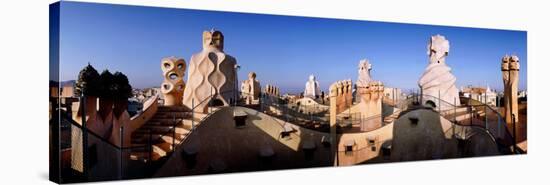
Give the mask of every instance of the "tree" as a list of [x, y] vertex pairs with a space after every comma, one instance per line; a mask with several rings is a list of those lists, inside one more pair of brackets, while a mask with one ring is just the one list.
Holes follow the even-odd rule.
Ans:
[[100, 94], [99, 81], [99, 74], [95, 68], [88, 63], [88, 65], [86, 66], [79, 72], [78, 79], [75, 86], [76, 86], [76, 92], [78, 95], [91, 96], [99, 96]]
[[113, 83], [114, 76], [113, 74], [108, 71], [110, 70], [104, 70], [99, 77], [99, 90], [100, 92], [99, 97], [102, 98], [111, 100], [115, 98], [114, 93], [114, 81]]
[[127, 76], [122, 73], [118, 71], [114, 73], [113, 78], [113, 93], [114, 99], [118, 100], [118, 101], [122, 100], [126, 100], [131, 97], [132, 97], [132, 88], [130, 84], [129, 83]]

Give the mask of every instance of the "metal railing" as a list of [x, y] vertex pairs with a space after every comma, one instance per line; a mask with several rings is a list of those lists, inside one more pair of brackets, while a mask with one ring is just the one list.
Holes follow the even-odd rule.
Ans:
[[302, 127], [323, 132], [329, 132], [329, 120], [327, 116], [326, 116], [328, 108], [324, 107], [324, 105], [321, 106], [317, 105], [295, 105], [293, 106], [289, 104], [284, 100], [277, 96], [267, 94], [263, 94], [260, 101], [261, 105], [261, 111], [273, 117], [275, 117], [288, 122], [294, 123]]
[[[60, 116], [59, 123], [53, 123], [60, 125], [59, 139], [63, 147], [59, 150], [71, 149], [71, 159], [67, 161], [60, 160], [60, 163], [71, 163], [69, 164], [62, 164], [59, 166], [69, 166], [75, 170], [62, 169], [68, 173], [63, 174], [61, 179], [67, 179], [63, 182], [72, 182], [139, 178], [146, 177], [151, 175], [153, 156], [153, 145], [160, 143], [169, 143], [162, 140], [166, 138], [172, 138], [171, 145], [171, 150], [166, 152], [166, 158], [169, 158], [179, 145], [184, 142], [189, 137], [183, 137], [177, 140], [177, 128], [183, 123], [181, 119], [173, 119], [173, 126], [169, 126], [167, 131], [161, 134], [152, 134], [151, 129], [149, 131], [147, 144], [125, 146], [124, 138], [126, 130], [124, 127], [120, 127], [118, 135], [120, 143], [116, 144], [85, 126], [81, 125], [72, 119], [71, 104], [59, 104], [64, 101], [62, 97], [50, 99], [52, 103], [52, 113], [60, 112]], [[194, 115], [195, 109], [207, 103], [211, 104], [214, 97], [227, 93], [236, 93], [236, 91], [231, 90], [217, 94], [213, 93], [202, 101], [195, 104], [193, 101], [191, 110], [190, 110], [192, 126], [190, 132], [196, 129]], [[207, 111], [207, 115], [198, 122], [202, 122], [214, 111], [210, 106]], [[80, 172], [79, 178], [75, 178], [74, 170]], [[232, 100], [231, 105], [237, 105], [238, 100]], [[85, 101], [80, 101], [83, 107], [85, 107]], [[82, 117], [85, 117], [85, 110], [82, 110]]]
[[[177, 133], [177, 129], [184, 124], [183, 122], [184, 118], [175, 119], [175, 115], [173, 115], [172, 126], [169, 126], [167, 131], [164, 132], [164, 133], [153, 136], [151, 130], [149, 130], [149, 139], [148, 144], [140, 147], [148, 146], [148, 161], [153, 161], [152, 157], [153, 149], [152, 150], [153, 145], [165, 143], [171, 143], [171, 150], [167, 151], [166, 158], [169, 158], [173, 152], [177, 150], [178, 146], [185, 142], [190, 134], [194, 131], [199, 124], [195, 124], [195, 112], [203, 112], [201, 111], [196, 111], [197, 108], [206, 104], [209, 104], [206, 116], [197, 122], [201, 122], [214, 112], [212, 105], [214, 100], [218, 95], [222, 95], [228, 93], [236, 93], [232, 90], [228, 90], [218, 94], [212, 91], [210, 91], [211, 94], [203, 100], [195, 104], [193, 99], [192, 101], [192, 105], [190, 110], [184, 113], [190, 114], [191, 126], [189, 133], [185, 134], [185, 136], [181, 136]], [[235, 103], [229, 102], [229, 105], [236, 105], [236, 101], [234, 99]], [[172, 141], [166, 141], [166, 139], [170, 139], [170, 137]], [[177, 139], [179, 135], [181, 139]]]
[[[426, 102], [425, 100], [431, 100], [439, 106], [431, 107], [434, 111], [438, 112], [441, 116], [455, 124], [462, 126], [472, 126], [481, 128], [488, 132], [499, 146], [500, 151], [503, 153], [507, 153], [511, 152], [516, 153], [517, 147], [515, 141], [515, 136], [510, 131], [506, 124], [505, 120], [501, 114], [497, 110], [486, 103], [474, 100], [470, 98], [463, 97], [455, 99], [453, 103], [445, 101], [437, 97], [425, 94], [421, 94], [413, 93], [410, 98], [413, 103]], [[430, 105], [420, 105], [421, 107], [432, 106]], [[477, 103], [470, 103], [475, 102]]]
[[[268, 95], [262, 95], [261, 102], [261, 110], [271, 116], [276, 117], [285, 121], [294, 123], [298, 125], [306, 128], [324, 132], [329, 132], [329, 125], [330, 116], [328, 110], [331, 108], [324, 105], [320, 106], [315, 104], [311, 105], [301, 105], [287, 104], [284, 100], [279, 97]], [[337, 115], [337, 120], [338, 132], [369, 132], [385, 126], [384, 118], [391, 115], [393, 112], [389, 114], [385, 114], [386, 111], [382, 105], [382, 113], [380, 114], [367, 117], [358, 112], [351, 113], [351, 108], [354, 104], [350, 101], [350, 105], [346, 106], [348, 108]], [[396, 101], [396, 104], [403, 104], [409, 100], [404, 99], [402, 100]], [[388, 105], [392, 107], [397, 107], [398, 105]], [[274, 110], [270, 110], [269, 108], [274, 108]]]
[[386, 125], [383, 119], [383, 115], [381, 114], [370, 116], [369, 117], [363, 116], [359, 111], [354, 113], [347, 113], [341, 114], [337, 117], [336, 121], [338, 126], [339, 126], [338, 133], [342, 133], [344, 132], [348, 133], [355, 132], [368, 132], [376, 130]]

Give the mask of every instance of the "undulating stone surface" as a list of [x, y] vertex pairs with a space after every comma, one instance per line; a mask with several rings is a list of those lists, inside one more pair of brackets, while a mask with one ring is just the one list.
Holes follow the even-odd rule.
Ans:
[[194, 111], [199, 112], [206, 113], [208, 107], [208, 103], [203, 101], [209, 100], [212, 93], [214, 100], [221, 101], [224, 105], [228, 105], [236, 99], [237, 86], [236, 88], [237, 76], [236, 72], [237, 64], [236, 59], [231, 56], [226, 54], [223, 51], [224, 39], [222, 32], [213, 30], [211, 31], [203, 31], [203, 50], [200, 52], [193, 55], [190, 60], [187, 86], [184, 91], [183, 104]]
[[304, 97], [308, 97], [313, 99], [317, 99], [321, 94], [319, 83], [316, 79], [314, 75], [310, 75], [309, 78], [309, 79], [306, 83], [304, 93]]
[[[440, 35], [436, 35], [431, 37], [427, 47], [427, 53], [429, 57], [429, 64], [420, 78], [418, 84], [421, 89], [423, 95], [422, 100], [423, 104], [429, 103], [433, 104], [442, 109], [450, 109], [454, 102], [459, 100], [459, 91], [455, 85], [456, 77], [451, 72], [451, 68], [447, 66], [445, 60], [448, 55], [450, 47], [449, 41], [445, 39], [445, 37]], [[442, 100], [441, 105], [440, 104], [439, 100]]]

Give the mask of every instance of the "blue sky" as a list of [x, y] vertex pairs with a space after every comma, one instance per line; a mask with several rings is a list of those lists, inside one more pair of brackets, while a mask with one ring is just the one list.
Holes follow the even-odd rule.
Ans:
[[60, 28], [60, 80], [69, 80], [76, 79], [79, 71], [89, 62], [99, 71], [106, 69], [126, 73], [133, 87], [140, 88], [159, 86], [163, 79], [159, 61], [164, 57], [170, 56], [183, 57], [188, 63], [192, 54], [202, 51], [202, 31], [214, 28], [222, 31], [225, 37], [225, 52], [235, 57], [240, 66], [239, 79], [244, 80], [249, 71], [254, 71], [262, 84], [272, 84], [280, 87], [282, 92], [301, 92], [310, 74], [316, 75], [322, 89], [326, 91], [332, 82], [345, 79], [357, 80], [357, 66], [360, 59], [369, 59], [373, 67], [371, 74], [374, 79], [382, 81], [387, 86], [405, 89], [417, 88], [417, 82], [428, 63], [426, 48], [429, 37], [436, 34], [444, 35], [450, 42], [451, 48], [446, 61], [457, 78], [457, 87], [469, 85], [487, 86], [501, 90], [503, 86], [499, 60], [506, 54], [515, 54], [519, 56], [521, 68], [519, 89], [527, 89], [527, 33], [523, 31], [513, 31], [392, 23], [299, 17], [177, 9], [68, 2], [62, 2]]

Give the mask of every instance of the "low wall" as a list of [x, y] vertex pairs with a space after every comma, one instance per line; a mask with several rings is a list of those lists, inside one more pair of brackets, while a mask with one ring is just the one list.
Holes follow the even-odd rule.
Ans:
[[[153, 177], [160, 177], [178, 175], [187, 175], [211, 173], [209, 168], [213, 165], [220, 163], [225, 167], [223, 172], [236, 172], [298, 168], [328, 166], [332, 166], [333, 162], [331, 156], [331, 151], [330, 147], [324, 147], [321, 142], [323, 136], [327, 138], [329, 134], [306, 129], [283, 121], [252, 109], [241, 107], [224, 107], [208, 117], [193, 131], [177, 150], [156, 173]], [[239, 128], [235, 127], [233, 116], [233, 111], [241, 111], [247, 114], [246, 126]], [[197, 146], [197, 152], [196, 162], [190, 167], [192, 163], [186, 162], [184, 152], [185, 148], [191, 146]], [[303, 148], [307, 140], [311, 140], [316, 147], [312, 153], [311, 158], [307, 158]], [[269, 162], [263, 161], [260, 154], [265, 148], [269, 148], [275, 153]], [[281, 138], [280, 134], [286, 125], [295, 130], [287, 137]]]
[[139, 114], [135, 115], [132, 117], [130, 119], [131, 130], [136, 130], [142, 126], [153, 117], [156, 113], [158, 109], [158, 104], [157, 102], [159, 98], [159, 95], [156, 95], [149, 98], [149, 99], [145, 101], [143, 107], [143, 111]]
[[[393, 136], [393, 132], [394, 122], [377, 129], [369, 132], [355, 133], [346, 133], [338, 135], [338, 166], [346, 166], [353, 165], [366, 162], [374, 159], [380, 156], [380, 151], [383, 143], [387, 141], [391, 141]], [[354, 143], [352, 147], [353, 151], [349, 152], [345, 152], [345, 145], [350, 142]], [[375, 142], [370, 144], [369, 140], [373, 140]]]

